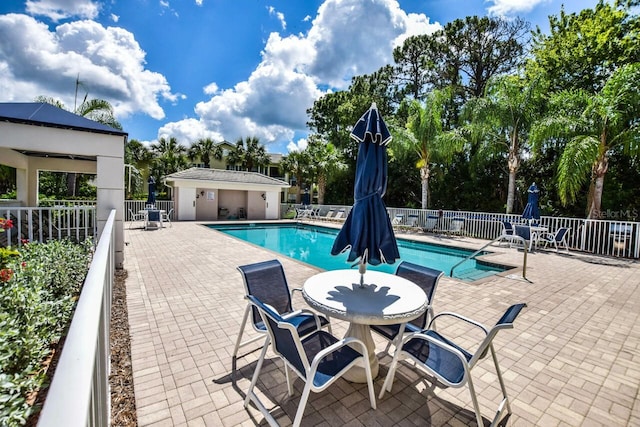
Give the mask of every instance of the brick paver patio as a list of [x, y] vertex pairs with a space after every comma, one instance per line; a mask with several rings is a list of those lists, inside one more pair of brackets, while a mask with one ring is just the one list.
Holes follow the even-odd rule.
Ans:
[[[494, 342], [511, 401], [512, 413], [506, 425], [527, 426], [640, 426], [640, 264], [633, 261], [541, 251], [528, 255], [527, 282], [517, 272], [476, 284], [469, 284], [443, 277], [434, 298], [435, 312], [454, 311], [493, 326], [508, 305], [521, 301], [529, 305], [516, 321], [514, 329], [501, 332]], [[235, 266], [275, 258], [282, 260], [291, 287], [300, 287], [317, 269], [223, 235], [194, 222], [174, 222], [172, 227], [154, 231], [125, 230], [125, 267], [128, 271], [127, 292], [137, 413], [139, 426], [241, 426], [267, 425], [260, 412], [253, 406], [243, 409], [243, 400], [260, 351], [250, 346], [244, 348], [234, 378], [231, 374], [231, 356], [245, 306], [242, 279]], [[311, 395], [302, 425], [357, 426], [476, 425], [468, 389], [436, 389], [407, 364], [400, 365], [391, 394], [387, 392], [375, 411], [369, 407], [366, 386], [340, 380], [324, 392]], [[282, 426], [290, 425], [299, 401], [302, 383], [297, 379], [295, 396], [288, 398], [282, 364], [270, 350], [256, 389], [262, 401]], [[492, 419], [501, 397], [491, 358], [484, 359], [472, 372], [485, 422]], [[373, 384], [378, 395], [392, 357], [383, 353], [385, 343], [374, 334], [380, 359], [380, 374]], [[492, 246], [494, 260], [521, 266], [522, 251]], [[464, 238], [450, 238], [434, 235], [419, 238], [478, 248], [485, 242]], [[343, 336], [347, 324], [333, 319], [334, 335]], [[305, 307], [304, 301], [297, 295], [294, 306]]]

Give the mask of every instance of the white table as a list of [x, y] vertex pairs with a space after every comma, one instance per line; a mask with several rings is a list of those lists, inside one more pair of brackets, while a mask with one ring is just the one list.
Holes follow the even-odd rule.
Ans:
[[529, 251], [531, 251], [534, 244], [536, 249], [537, 249], [538, 243], [542, 234], [547, 232], [549, 231], [548, 227], [540, 226], [530, 226], [530, 238]]
[[[408, 280], [392, 274], [374, 271], [367, 271], [364, 276], [365, 287], [359, 287], [360, 275], [357, 270], [336, 270], [320, 273], [309, 278], [303, 285], [303, 297], [310, 306], [325, 315], [350, 322], [346, 335], [362, 340], [367, 348], [369, 361], [373, 378], [378, 375], [378, 362], [375, 352], [375, 346], [369, 326], [373, 324], [379, 325], [405, 323], [418, 317], [426, 310], [428, 303], [426, 295], [419, 286]], [[356, 365], [345, 374], [345, 379], [354, 382], [365, 383], [366, 379], [364, 367]]]

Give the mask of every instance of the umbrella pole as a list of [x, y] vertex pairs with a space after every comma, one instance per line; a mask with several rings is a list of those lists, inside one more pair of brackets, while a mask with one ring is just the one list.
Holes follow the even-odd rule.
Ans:
[[360, 279], [360, 287], [363, 288], [364, 286], [364, 275], [366, 272], [366, 264], [365, 262], [361, 262], [359, 265], [359, 272], [361, 276]]

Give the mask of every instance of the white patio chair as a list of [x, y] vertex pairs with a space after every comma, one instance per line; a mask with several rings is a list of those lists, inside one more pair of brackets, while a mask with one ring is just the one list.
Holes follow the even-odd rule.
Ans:
[[174, 210], [172, 207], [168, 212], [164, 213], [161, 213], [162, 217], [162, 221], [168, 223], [170, 227], [172, 226], [171, 221]]
[[129, 229], [131, 229], [132, 224], [137, 221], [144, 221], [145, 219], [145, 213], [135, 213], [131, 210], [133, 209], [128, 209], [130, 219], [129, 224]]

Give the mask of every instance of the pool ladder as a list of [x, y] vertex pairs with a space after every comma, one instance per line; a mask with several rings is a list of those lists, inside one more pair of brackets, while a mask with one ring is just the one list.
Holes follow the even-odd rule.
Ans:
[[453, 273], [455, 268], [467, 261], [473, 258], [482, 252], [486, 248], [496, 242], [506, 238], [510, 241], [514, 241], [515, 240], [522, 243], [524, 248], [523, 263], [522, 275], [523, 279], [528, 280], [526, 277], [527, 253], [527, 247], [526, 240], [520, 236], [514, 235], [501, 235], [499, 236], [483, 246], [467, 257], [456, 264], [451, 268], [449, 276], [453, 278]]

